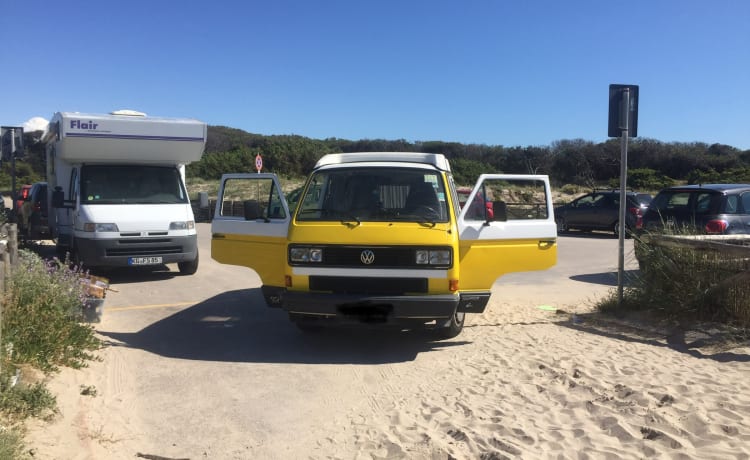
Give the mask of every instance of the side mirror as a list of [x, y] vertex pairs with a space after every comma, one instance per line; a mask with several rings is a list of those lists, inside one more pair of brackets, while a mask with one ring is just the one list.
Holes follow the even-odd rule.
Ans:
[[504, 222], [507, 221], [507, 207], [505, 201], [493, 201], [492, 203], [493, 215], [493, 219], [491, 220]]
[[61, 188], [57, 187], [53, 190], [51, 199], [53, 208], [64, 208], [64, 193]]

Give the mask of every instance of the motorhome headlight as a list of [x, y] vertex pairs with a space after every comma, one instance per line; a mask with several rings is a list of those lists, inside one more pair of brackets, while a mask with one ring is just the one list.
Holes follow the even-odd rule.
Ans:
[[415, 263], [418, 265], [451, 265], [451, 251], [448, 249], [419, 249], [415, 251]]
[[195, 228], [195, 224], [194, 221], [178, 221], [174, 222], [171, 222], [169, 228], [171, 230], [191, 230]]
[[308, 263], [306, 262], [318, 263], [322, 262], [323, 249], [314, 247], [291, 247], [289, 250], [289, 254], [290, 262], [295, 263]]
[[114, 223], [84, 223], [83, 228], [84, 232], [119, 232], [118, 226]]

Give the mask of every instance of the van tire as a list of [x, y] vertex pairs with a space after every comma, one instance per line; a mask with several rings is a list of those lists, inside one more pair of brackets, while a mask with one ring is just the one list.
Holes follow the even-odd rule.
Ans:
[[191, 261], [182, 262], [178, 262], [178, 266], [179, 272], [183, 275], [192, 275], [196, 273], [198, 268], [199, 262], [199, 255], [197, 252], [195, 259]]
[[455, 337], [459, 335], [463, 328], [465, 320], [465, 312], [454, 312], [450, 320], [446, 322], [443, 326], [435, 330], [436, 334], [439, 339], [450, 339]]

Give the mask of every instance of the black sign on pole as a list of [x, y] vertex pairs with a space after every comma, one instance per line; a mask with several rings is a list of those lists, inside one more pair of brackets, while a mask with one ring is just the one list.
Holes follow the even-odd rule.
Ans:
[[[637, 137], [638, 115], [638, 85], [609, 84], [609, 112], [608, 137], [621, 137], [623, 130], [628, 129], [628, 137]], [[623, 105], [623, 93], [629, 89], [629, 114], [625, 113]]]
[[0, 148], [2, 152], [2, 160], [9, 160], [13, 157], [17, 158], [24, 156], [23, 127], [4, 126], [0, 128], [0, 140], [1, 138]]

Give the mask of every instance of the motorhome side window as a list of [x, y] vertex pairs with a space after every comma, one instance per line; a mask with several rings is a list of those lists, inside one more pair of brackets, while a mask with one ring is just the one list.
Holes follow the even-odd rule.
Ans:
[[86, 165], [81, 168], [80, 175], [80, 201], [84, 204], [165, 204], [184, 203], [188, 202], [178, 169], [173, 167], [150, 166], [100, 165]]
[[262, 179], [254, 179], [250, 181], [242, 179], [227, 179], [224, 183], [223, 201], [220, 210], [221, 216], [242, 218], [246, 220], [267, 219], [286, 219], [286, 213], [278, 190], [272, 178], [264, 178]]
[[445, 187], [441, 175], [434, 170], [417, 168], [370, 167], [347, 168], [343, 167], [319, 171], [313, 175], [297, 214], [297, 221], [321, 221], [344, 220], [439, 222], [448, 222]]

